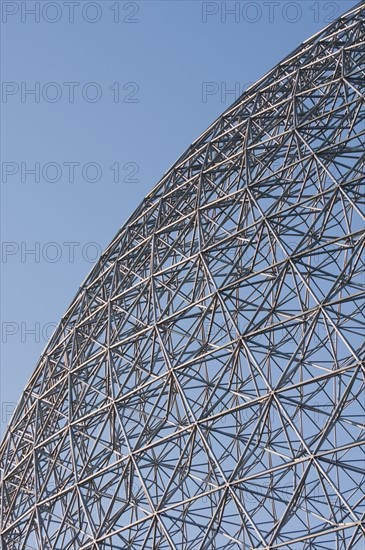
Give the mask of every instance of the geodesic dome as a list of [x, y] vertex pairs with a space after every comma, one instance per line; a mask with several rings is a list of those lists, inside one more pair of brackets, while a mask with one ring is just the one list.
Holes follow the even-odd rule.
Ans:
[[89, 550], [94, 549], [206, 550], [279, 549], [364, 549], [364, 298], [365, 6], [363, 2], [300, 47], [239, 98], [177, 161], [125, 224], [88, 277], [60, 323], [23, 394], [1, 447], [1, 539], [3, 549]]

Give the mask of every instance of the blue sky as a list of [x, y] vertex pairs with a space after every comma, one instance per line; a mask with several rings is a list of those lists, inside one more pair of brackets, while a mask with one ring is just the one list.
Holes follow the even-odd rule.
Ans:
[[358, 2], [352, 0], [324, 1], [277, 1], [205, 2], [184, 0], [127, 2], [118, 0], [34, 2], [3, 1], [1, 29], [1, 205], [2, 210], [1, 307], [2, 350], [1, 361], [1, 425], [2, 431], [53, 330], [98, 256], [139, 203], [178, 157], [239, 94], [306, 39]]

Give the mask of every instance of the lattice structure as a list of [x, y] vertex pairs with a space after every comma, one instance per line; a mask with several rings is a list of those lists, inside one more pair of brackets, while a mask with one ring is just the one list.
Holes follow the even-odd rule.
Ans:
[[81, 288], [61, 322], [22, 396], [1, 448], [2, 481], [1, 541], [4, 549], [238, 550], [247, 549], [364, 549], [364, 364], [364, 302], [365, 30], [363, 2], [299, 48], [250, 89], [191, 146], [140, 205], [110, 245]]

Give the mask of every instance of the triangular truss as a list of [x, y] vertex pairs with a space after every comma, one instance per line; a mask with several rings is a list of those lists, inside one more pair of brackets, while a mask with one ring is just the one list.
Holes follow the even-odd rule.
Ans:
[[92, 550], [168, 550], [317, 549], [358, 550], [364, 547], [364, 338], [365, 6], [364, 1], [299, 48], [241, 96], [179, 159], [125, 224], [84, 283], [49, 344], [23, 394], [1, 447], [1, 540], [3, 549]]

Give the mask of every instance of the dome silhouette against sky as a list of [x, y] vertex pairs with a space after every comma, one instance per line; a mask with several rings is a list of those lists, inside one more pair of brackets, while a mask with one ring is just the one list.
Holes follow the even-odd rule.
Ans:
[[361, 550], [364, 546], [364, 330], [365, 6], [364, 1], [306, 42], [248, 90], [189, 147], [127, 221], [84, 282], [42, 356], [14, 414], [1, 447], [1, 543], [6, 550], [39, 548], [59, 550], [126, 549], [172, 550], [313, 549]]

